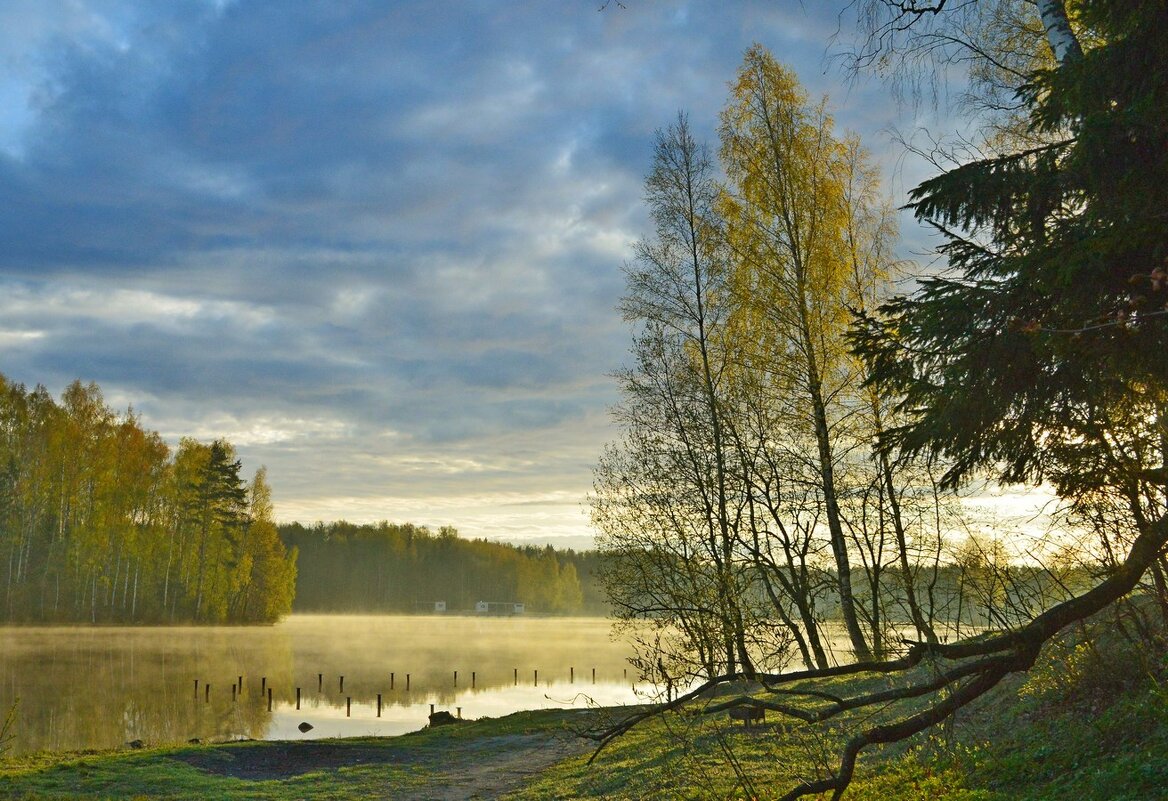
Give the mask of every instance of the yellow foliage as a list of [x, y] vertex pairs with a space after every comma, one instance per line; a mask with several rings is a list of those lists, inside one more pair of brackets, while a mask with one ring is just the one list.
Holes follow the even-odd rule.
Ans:
[[730, 184], [719, 200], [734, 263], [730, 284], [736, 304], [725, 334], [729, 340], [749, 344], [753, 352], [743, 354], [747, 362], [765, 369], [782, 389], [798, 392], [817, 384], [827, 396], [840, 387], [856, 385], [858, 366], [848, 354], [845, 337], [854, 309], [870, 308], [891, 262], [890, 245], [896, 235], [890, 208], [878, 198], [879, 180], [856, 136], [837, 137], [824, 99], [812, 103], [794, 75], [757, 44], [748, 51], [721, 119], [721, 158]]

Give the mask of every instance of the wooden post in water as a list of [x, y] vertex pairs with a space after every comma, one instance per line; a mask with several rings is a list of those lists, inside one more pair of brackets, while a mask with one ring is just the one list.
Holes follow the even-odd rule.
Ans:
[[395, 673], [391, 671], [390, 676], [390, 689], [392, 690], [394, 689], [395, 677]]
[[592, 669], [592, 683], [595, 684], [596, 678], [596, 669], [594, 666]]
[[434, 715], [435, 709], [435, 704], [431, 703], [430, 706], [430, 716]]
[[408, 672], [406, 675], [406, 691], [410, 691], [410, 675]]
[[301, 688], [297, 686], [296, 691], [296, 709], [300, 711], [301, 705]]
[[339, 692], [343, 694], [344, 688], [344, 676], [340, 674], [339, 681]]
[[233, 683], [232, 688], [232, 702], [235, 703], [237, 696], [237, 685]]
[[475, 671], [472, 671], [472, 689], [474, 689], [476, 685], [476, 683], [477, 675]]
[[514, 683], [516, 687], [518, 683], [518, 681], [517, 677], [518, 671], [517, 667], [513, 669], [514, 673]]
[[239, 694], [242, 694], [243, 686], [243, 676], [240, 674], [237, 678], [237, 682], [238, 690]]
[[458, 672], [456, 669], [453, 673], [454, 686], [457, 687], [458, 683]]
[[379, 717], [381, 716], [382, 706], [382, 693], [377, 693], [377, 699], [376, 716]]
[[574, 667], [570, 667], [570, 683], [574, 683]]
[[272, 711], [272, 689], [267, 687], [267, 708], [269, 712]]
[[323, 688], [323, 674], [318, 673], [318, 693], [322, 692]]
[[198, 679], [194, 679], [194, 695], [196, 702], [198, 697], [199, 681]]
[[261, 695], [263, 695], [266, 690], [266, 675], [261, 678]]
[[534, 686], [538, 686], [538, 669], [534, 669], [534, 681], [533, 679]]
[[209, 696], [211, 688], [211, 684], [204, 684], [205, 696], [205, 702], [209, 704]]
[[350, 717], [351, 707], [351, 698], [346, 696], [346, 717]]

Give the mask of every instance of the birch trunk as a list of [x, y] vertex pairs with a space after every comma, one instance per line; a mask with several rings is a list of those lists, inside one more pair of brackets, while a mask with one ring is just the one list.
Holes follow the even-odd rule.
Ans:
[[1064, 0], [1037, 0], [1037, 8], [1051, 51], [1060, 66], [1082, 57], [1083, 53], [1081, 46], [1071, 27], [1065, 5]]

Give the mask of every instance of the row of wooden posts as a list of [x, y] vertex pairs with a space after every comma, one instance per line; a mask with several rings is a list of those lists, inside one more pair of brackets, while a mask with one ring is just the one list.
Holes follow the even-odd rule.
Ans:
[[[273, 710], [273, 689], [267, 685], [267, 676], [262, 676], [261, 681], [261, 699], [266, 695], [268, 712]], [[243, 676], [239, 675], [236, 683], [231, 684], [232, 702], [243, 695]], [[211, 684], [203, 682], [204, 703], [210, 703]], [[377, 717], [381, 716], [383, 693], [377, 693], [376, 698]], [[296, 686], [296, 709], [300, 710], [301, 706], [302, 688]], [[411, 691], [411, 673], [405, 673], [405, 691]], [[194, 694], [197, 701], [200, 691], [200, 679], [194, 679]], [[477, 671], [471, 671], [471, 689], [477, 686]], [[390, 691], [395, 690], [396, 673], [390, 672]], [[344, 693], [344, 675], [339, 675], [338, 692]], [[323, 692], [323, 674], [318, 673], [318, 693]], [[574, 667], [569, 667], [569, 682], [574, 684], [575, 676]], [[519, 686], [518, 668], [513, 668], [514, 685]], [[346, 696], [346, 716], [349, 716], [351, 705], [351, 697]], [[538, 669], [533, 669], [533, 685], [538, 686]], [[459, 671], [453, 671], [454, 687], [458, 686]], [[591, 670], [591, 680], [595, 685], [596, 677], [596, 670], [594, 666]], [[627, 679], [627, 668], [623, 669], [624, 679]]]

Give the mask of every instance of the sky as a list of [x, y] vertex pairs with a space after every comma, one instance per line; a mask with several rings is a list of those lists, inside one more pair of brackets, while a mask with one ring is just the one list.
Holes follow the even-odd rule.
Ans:
[[[235, 0], [6, 0], [0, 6], [0, 374], [58, 394], [74, 379], [97, 382], [113, 409], [132, 409], [174, 446], [182, 436], [232, 441], [248, 474], [265, 464], [279, 521], [389, 521], [456, 527], [463, 536], [584, 546], [591, 540], [585, 501], [602, 447], [619, 435], [608, 413], [618, 397], [611, 375], [626, 360], [631, 332], [616, 310], [633, 244], [649, 231], [641, 184], [650, 167], [654, 133], [685, 111], [697, 134], [713, 142], [720, 109], [745, 50], [756, 41], [795, 69], [813, 95], [828, 93], [839, 127], [858, 132], [883, 166], [894, 203], [925, 173], [904, 160], [889, 131], [912, 129], [914, 118], [877, 79], [850, 81], [833, 58], [853, 33], [834, 2], [683, 2], [631, 0], [599, 10], [597, 0], [438, 2]], [[902, 251], [920, 250], [921, 233], [908, 226]]]

